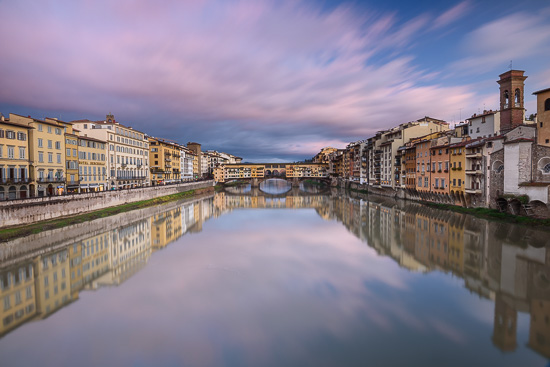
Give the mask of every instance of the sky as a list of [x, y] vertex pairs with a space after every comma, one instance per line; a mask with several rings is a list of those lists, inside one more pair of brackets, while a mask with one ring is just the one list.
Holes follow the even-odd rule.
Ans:
[[184, 144], [190, 141], [201, 142], [203, 150], [212, 149], [235, 154], [250, 162], [296, 161], [310, 158], [326, 145], [342, 148], [349, 142], [365, 139], [378, 131], [427, 116], [455, 123], [485, 109], [498, 109], [498, 75], [512, 68], [526, 71], [525, 104], [528, 115], [536, 112], [536, 99], [531, 92], [550, 87], [550, 0], [453, 1], [435, 0], [336, 1], [332, 0], [81, 0], [0, 0], [0, 112], [27, 115], [37, 118], [56, 117], [66, 121], [80, 119], [103, 120], [110, 111], [119, 122], [153, 136], [175, 140]]

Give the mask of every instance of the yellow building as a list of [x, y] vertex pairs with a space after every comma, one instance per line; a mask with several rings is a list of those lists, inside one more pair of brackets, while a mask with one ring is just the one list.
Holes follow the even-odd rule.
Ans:
[[161, 249], [167, 246], [167, 245], [183, 235], [182, 230], [182, 224], [181, 207], [176, 208], [162, 213], [156, 214], [151, 218], [151, 244], [153, 251]]
[[451, 145], [449, 147], [449, 151], [450, 171], [449, 176], [450, 196], [454, 199], [456, 204], [464, 204], [466, 199], [464, 199], [466, 176], [466, 153], [465, 146], [469, 142], [465, 141], [460, 143]]
[[32, 128], [26, 124], [9, 120], [0, 119], [0, 200], [22, 198], [32, 196], [33, 192], [29, 186], [30, 182], [29, 173], [29, 132]]
[[107, 190], [108, 184], [106, 154], [106, 142], [101, 140], [86, 136], [78, 136], [79, 153], [79, 162], [78, 160], [80, 183], [80, 188], [81, 192], [94, 192]]
[[181, 180], [181, 162], [180, 147], [175, 143], [166, 141], [162, 139], [149, 137], [149, 144], [150, 148], [149, 153], [149, 158], [151, 173], [151, 181], [153, 185], [161, 185], [169, 183], [178, 182]]
[[0, 336], [1, 336], [21, 325], [33, 317], [36, 313], [37, 308], [36, 303], [35, 283], [34, 274], [33, 263], [30, 261], [21, 263], [14, 266], [0, 270], [0, 296], [2, 299], [0, 306]]
[[35, 261], [36, 278], [37, 309], [42, 317], [46, 317], [58, 309], [71, 302], [71, 288], [69, 272], [70, 272], [70, 264], [68, 250], [65, 248], [61, 250], [43, 255]]
[[[78, 193], [80, 188], [79, 166], [78, 143], [78, 130], [73, 130], [72, 124], [59, 121], [61, 123], [65, 125], [65, 155], [66, 189], [68, 193]], [[45, 118], [46, 121], [51, 121], [52, 119]]]
[[260, 178], [264, 177], [265, 173], [265, 165], [259, 164], [233, 164], [224, 166], [224, 179], [225, 181], [244, 178]]
[[328, 177], [328, 173], [329, 169], [328, 164], [324, 163], [301, 163], [297, 164], [286, 164], [286, 178], [312, 177]]
[[29, 167], [31, 183], [31, 196], [45, 196], [60, 195], [65, 192], [65, 142], [64, 135], [65, 125], [53, 119], [43, 120], [39, 120], [14, 114], [9, 114], [9, 120], [16, 123], [25, 124], [32, 128], [29, 131], [29, 155], [30, 163]]

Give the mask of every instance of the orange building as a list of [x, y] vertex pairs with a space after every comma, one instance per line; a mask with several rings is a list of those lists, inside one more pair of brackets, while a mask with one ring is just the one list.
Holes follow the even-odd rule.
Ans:
[[440, 194], [449, 194], [449, 144], [443, 143], [430, 148], [431, 164], [430, 168], [431, 174], [431, 182], [430, 186], [433, 193]]

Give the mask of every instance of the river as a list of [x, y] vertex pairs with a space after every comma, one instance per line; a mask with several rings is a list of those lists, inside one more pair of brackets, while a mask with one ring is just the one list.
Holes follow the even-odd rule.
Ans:
[[272, 180], [260, 188], [232, 187], [219, 193], [135, 211], [0, 244], [0, 365], [8, 366], [390, 366], [546, 366], [550, 356], [550, 231], [484, 220], [472, 216], [429, 208], [417, 203], [349, 193], [317, 186], [289, 187], [285, 181]]

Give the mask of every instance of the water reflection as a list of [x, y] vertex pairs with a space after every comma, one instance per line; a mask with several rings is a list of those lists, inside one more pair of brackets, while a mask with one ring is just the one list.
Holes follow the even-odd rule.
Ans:
[[[527, 346], [541, 356], [550, 359], [550, 260], [548, 232], [538, 229], [488, 221], [466, 215], [436, 210], [414, 203], [374, 197], [364, 198], [346, 196], [339, 192], [318, 195], [319, 188], [308, 190], [290, 187], [284, 196], [264, 188], [249, 188], [240, 192], [235, 188], [204, 198], [172, 203], [162, 206], [144, 209], [64, 229], [32, 236], [3, 244], [0, 248], [0, 286], [3, 303], [0, 309], [0, 347], [9, 340], [10, 333], [26, 323], [43, 319], [78, 299], [82, 292], [120, 285], [144, 268], [156, 251], [162, 250], [186, 234], [202, 232], [204, 221], [240, 209], [313, 209], [323, 220], [340, 222], [348, 231], [382, 256], [390, 257], [403, 268], [418, 274], [438, 273], [450, 275], [458, 279], [469, 292], [493, 303], [491, 341], [498, 350], [509, 352], [518, 349], [518, 314], [529, 315]], [[209, 261], [208, 269], [222, 272], [229, 280], [242, 275], [230, 267], [216, 265], [215, 258], [223, 254], [215, 253]], [[328, 283], [316, 289], [316, 296], [325, 300], [342, 289]], [[258, 242], [273, 241], [247, 226], [249, 233], [263, 239]], [[293, 286], [300, 289], [299, 273]], [[398, 280], [387, 278], [388, 284], [399, 284]], [[334, 333], [343, 332], [335, 322]], [[270, 224], [254, 222], [254, 227]], [[281, 188], [282, 184], [275, 182], [273, 188]], [[308, 242], [307, 235], [301, 242]]]
[[292, 189], [292, 184], [286, 180], [282, 179], [269, 179], [260, 183], [259, 187], [262, 192], [269, 194], [284, 194]]

